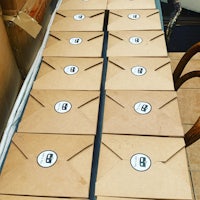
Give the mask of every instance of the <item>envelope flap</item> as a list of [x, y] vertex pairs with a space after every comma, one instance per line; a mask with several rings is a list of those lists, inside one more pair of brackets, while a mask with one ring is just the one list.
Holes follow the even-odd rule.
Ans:
[[120, 106], [125, 108], [123, 109], [129, 109], [134, 106], [137, 102], [146, 102], [152, 105], [152, 109], [156, 110], [160, 109], [158, 110], [174, 109], [174, 105], [175, 107], [177, 103], [177, 96], [176, 92], [172, 91], [163, 91], [165, 92], [159, 91], [153, 91], [155, 92], [149, 91], [115, 91], [107, 90], [106, 94], [109, 99], [110, 99], [117, 104], [122, 105]]
[[92, 19], [102, 17], [102, 15], [103, 15], [105, 11], [103, 10], [59, 10], [58, 12], [57, 10], [57, 15], [61, 15], [59, 16], [63, 18], [59, 18], [61, 19], [66, 17], [70, 17], [71, 19], [71, 16], [73, 20], [75, 16], [78, 15], [82, 15], [87, 18], [91, 18]]
[[63, 90], [65, 91], [53, 90], [37, 90], [33, 89], [31, 92], [31, 94], [38, 102], [46, 107], [54, 107], [58, 102], [63, 101], [69, 102], [71, 105], [72, 109], [78, 109], [82, 107], [87, 107], [88, 104], [99, 97], [99, 92], [97, 91], [86, 91], [88, 92], [80, 91], [69, 91]]
[[17, 147], [20, 152], [28, 159], [36, 159], [38, 155], [42, 152], [49, 150], [54, 151], [57, 155], [60, 160], [67, 161], [72, 158], [74, 157], [86, 149], [94, 143], [94, 137], [92, 136], [68, 135], [63, 135], [41, 134], [22, 133], [18, 133], [14, 136], [13, 141], [14, 143]]
[[146, 136], [123, 136], [103, 135], [102, 139], [102, 143], [106, 145], [113, 153], [113, 154], [117, 155], [123, 160], [130, 160], [133, 155], [141, 153], [147, 155], [154, 163], [158, 162], [162, 162], [164, 163], [166, 162], [179, 152], [180, 150], [184, 148], [185, 144], [183, 139], [181, 138], [150, 137]]
[[80, 38], [84, 41], [81, 42], [86, 42], [91, 41], [95, 39], [103, 36], [103, 32], [86, 32], [88, 33], [82, 32], [59, 32], [51, 31], [50, 34], [51, 37], [57, 38], [57, 41], [61, 40], [69, 42], [70, 39], [73, 38]]

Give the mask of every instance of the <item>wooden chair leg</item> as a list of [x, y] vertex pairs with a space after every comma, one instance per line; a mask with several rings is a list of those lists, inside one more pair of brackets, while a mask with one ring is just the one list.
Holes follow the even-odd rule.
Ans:
[[190, 146], [192, 144], [198, 140], [199, 138], [200, 140], [200, 116], [198, 119], [190, 130], [186, 133], [184, 138], [185, 140], [186, 147]]

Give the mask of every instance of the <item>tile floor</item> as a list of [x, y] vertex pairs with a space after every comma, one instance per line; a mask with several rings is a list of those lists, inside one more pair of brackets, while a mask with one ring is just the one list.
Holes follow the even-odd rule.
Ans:
[[[188, 81], [189, 82], [184, 83], [178, 91], [178, 98], [180, 111], [183, 127], [185, 132], [190, 129], [200, 115], [200, 108], [199, 104], [200, 100], [200, 79], [198, 78], [194, 78]], [[191, 182], [193, 190], [194, 196], [194, 200], [200, 200], [200, 140], [198, 140], [198, 141], [191, 145], [192, 146], [187, 147], [187, 151], [189, 168], [191, 176]], [[183, 73], [187, 72], [191, 70], [199, 69], [200, 61], [200, 53], [196, 54], [188, 64]], [[169, 53], [170, 58], [171, 58], [172, 65], [172, 69], [173, 71], [179, 61], [183, 53]]]

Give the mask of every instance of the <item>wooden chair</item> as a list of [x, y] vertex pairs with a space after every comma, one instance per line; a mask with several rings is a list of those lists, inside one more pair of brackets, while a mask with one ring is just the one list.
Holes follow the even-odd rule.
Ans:
[[[192, 71], [187, 73], [183, 75], [181, 75], [183, 71], [187, 64], [196, 53], [200, 52], [200, 42], [194, 44], [183, 56], [179, 62], [173, 74], [174, 85], [176, 92], [181, 86], [181, 85], [190, 79], [196, 77], [200, 77], [200, 70]], [[195, 142], [199, 139], [200, 139], [200, 117], [199, 117], [193, 126], [185, 135], [184, 140], [185, 138], [186, 147], [187, 147]]]

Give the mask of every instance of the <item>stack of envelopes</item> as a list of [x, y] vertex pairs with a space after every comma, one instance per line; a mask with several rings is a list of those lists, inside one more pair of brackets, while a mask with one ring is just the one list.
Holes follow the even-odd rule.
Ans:
[[63, 0], [59, 10], [57, 12], [52, 25], [47, 43], [43, 53], [42, 62], [31, 92], [21, 121], [19, 124], [18, 131], [13, 138], [7, 157], [0, 176], [0, 199], [17, 199], [43, 200], [55, 198], [88, 199], [89, 195], [93, 150], [97, 125], [100, 93], [100, 89], [103, 64], [102, 51], [104, 34], [103, 29], [105, 12], [107, 0], [85, 1]]
[[144, 199], [161, 199], [186, 200], [192, 199], [185, 147], [183, 129], [181, 123], [177, 99], [177, 95], [174, 90], [171, 67], [166, 48], [164, 33], [161, 29], [160, 15], [159, 11], [155, 8], [155, 1], [147, 0], [108, 0], [107, 8], [109, 12], [108, 29], [109, 33], [107, 54], [108, 58], [107, 74], [105, 86], [106, 92], [104, 112], [103, 129], [95, 193], [98, 200], [113, 200]]

